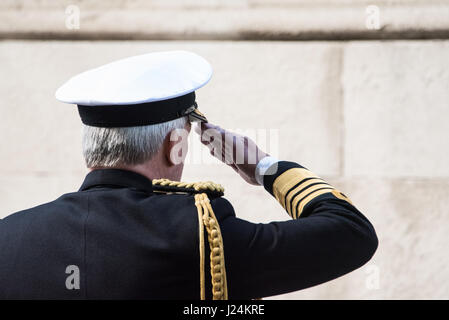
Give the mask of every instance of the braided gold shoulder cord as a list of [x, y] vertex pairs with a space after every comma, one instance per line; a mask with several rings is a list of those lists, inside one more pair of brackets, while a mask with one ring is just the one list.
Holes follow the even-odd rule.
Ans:
[[[200, 294], [201, 300], [205, 300], [205, 255], [204, 226], [206, 228], [210, 250], [210, 265], [212, 284], [212, 292], [213, 300], [228, 300], [226, 273], [224, 255], [223, 239], [218, 221], [214, 213], [207, 194], [204, 192], [195, 194], [195, 204], [197, 208], [199, 225], [199, 241], [200, 263]], [[223, 192], [224, 190], [221, 185], [210, 182], [203, 182], [189, 183], [167, 180], [169, 179], [156, 179], [152, 181], [154, 185], [178, 187], [179, 188], [192, 188], [199, 192], [208, 190], [211, 191]]]

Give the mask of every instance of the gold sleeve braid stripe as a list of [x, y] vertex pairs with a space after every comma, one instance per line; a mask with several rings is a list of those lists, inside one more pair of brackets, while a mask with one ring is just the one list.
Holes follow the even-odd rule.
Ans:
[[275, 197], [293, 219], [297, 219], [301, 214], [304, 208], [310, 201], [319, 196], [326, 193], [332, 193], [335, 189], [313, 173], [305, 168], [293, 168], [286, 171], [276, 178], [273, 184], [273, 193]]
[[219, 224], [211, 205], [207, 193], [212, 192], [222, 196], [224, 189], [221, 185], [209, 181], [205, 182], [188, 183], [168, 180], [169, 179], [152, 179], [153, 187], [156, 192], [168, 192], [195, 193], [194, 197], [198, 215], [199, 232], [200, 280], [200, 299], [204, 301], [206, 297], [205, 286], [205, 252], [204, 229], [206, 229], [210, 251], [210, 267], [212, 287], [212, 296], [213, 300], [228, 300], [228, 294], [224, 252], [223, 240]]
[[286, 193], [284, 202], [286, 206], [285, 208], [295, 219], [296, 211], [296, 206], [301, 198], [305, 197], [307, 194], [320, 188], [327, 187], [331, 187], [320, 178], [306, 178], [299, 182]]

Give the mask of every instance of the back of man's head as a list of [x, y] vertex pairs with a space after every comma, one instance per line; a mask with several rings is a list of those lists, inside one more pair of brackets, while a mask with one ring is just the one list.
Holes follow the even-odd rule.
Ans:
[[176, 129], [181, 129], [185, 127], [188, 121], [186, 117], [182, 117], [174, 120], [158, 124], [134, 127], [106, 128], [83, 125], [83, 154], [88, 168], [96, 168], [107, 167], [111, 168], [138, 165], [148, 161], [156, 155], [163, 145], [164, 141], [169, 133]]

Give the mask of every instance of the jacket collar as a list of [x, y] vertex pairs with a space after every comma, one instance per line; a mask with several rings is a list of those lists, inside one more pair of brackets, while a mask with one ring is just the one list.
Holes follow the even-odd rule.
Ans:
[[118, 169], [99, 169], [91, 171], [86, 177], [84, 181], [79, 190], [80, 191], [84, 191], [94, 187], [102, 186], [109, 187], [107, 186], [135, 188], [144, 191], [151, 194], [153, 189], [152, 185], [152, 181], [146, 177], [140, 174], [131, 171]]

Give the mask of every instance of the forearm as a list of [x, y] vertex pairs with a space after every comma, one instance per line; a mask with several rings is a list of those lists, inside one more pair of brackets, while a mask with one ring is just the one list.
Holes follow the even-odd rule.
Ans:
[[294, 162], [284, 161], [280, 161], [273, 157], [269, 156], [260, 161], [257, 166], [255, 172], [255, 179], [272, 195], [276, 198], [276, 199], [292, 218], [296, 219], [313, 214], [313, 208], [312, 204], [318, 201], [335, 200], [340, 200], [351, 205], [350, 207], [355, 208], [349, 198], [344, 194], [325, 181], [309, 170]]

